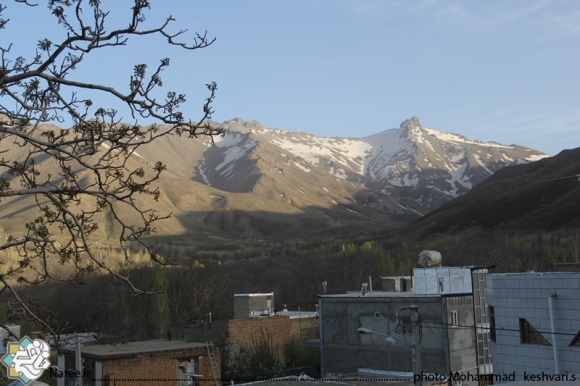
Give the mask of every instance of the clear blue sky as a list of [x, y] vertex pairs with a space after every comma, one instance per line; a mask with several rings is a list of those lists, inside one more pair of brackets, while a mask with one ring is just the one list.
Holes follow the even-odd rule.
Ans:
[[[159, 38], [137, 38], [125, 49], [111, 49], [82, 64], [73, 78], [85, 77], [125, 90], [134, 64], [145, 62], [152, 67], [162, 58], [171, 57], [171, 65], [162, 78], [166, 88], [186, 93], [188, 97], [187, 113], [196, 120], [205, 96], [204, 84], [214, 81], [219, 85], [213, 120], [222, 121], [237, 117], [261, 122], [264, 126], [307, 132], [322, 136], [365, 136], [398, 126], [405, 119], [416, 115], [425, 127], [462, 134], [472, 139], [522, 145], [552, 154], [580, 145], [580, 1], [536, 0], [507, 1], [401, 0], [300, 0], [284, 1], [262, 0], [153, 0], [146, 24], [152, 27], [171, 14], [177, 19], [169, 29], [188, 28], [186, 39], [206, 30], [218, 39], [210, 48], [192, 52], [169, 47]], [[62, 36], [62, 29], [46, 16], [45, 0], [38, 0], [42, 5], [33, 9], [9, 2], [4, 16], [13, 19], [0, 36], [1, 42], [13, 41], [15, 52], [30, 52], [39, 38]], [[112, 10], [111, 23], [126, 26], [130, 0], [103, 0], [103, 6]]]

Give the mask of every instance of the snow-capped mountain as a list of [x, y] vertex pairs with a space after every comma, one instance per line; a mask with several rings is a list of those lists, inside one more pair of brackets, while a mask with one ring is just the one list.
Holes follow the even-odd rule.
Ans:
[[[206, 184], [230, 191], [252, 191], [259, 178], [258, 174], [248, 174], [248, 161], [258, 162], [261, 148], [267, 147], [273, 158], [269, 161], [278, 164], [280, 174], [292, 170], [305, 176], [315, 172], [333, 176], [335, 180], [347, 181], [370, 190], [400, 198], [411, 198], [427, 210], [433, 209], [466, 192], [504, 166], [532, 162], [548, 156], [540, 152], [520, 146], [470, 140], [463, 136], [422, 127], [418, 119], [414, 117], [403, 122], [398, 129], [391, 129], [363, 138], [318, 137], [307, 133], [265, 128], [256, 121], [247, 122], [237, 119], [222, 123], [227, 130], [225, 137], [216, 140], [216, 147], [207, 149], [204, 155], [205, 161], [197, 170]], [[209, 166], [213, 173], [207, 172]]]
[[[158, 210], [160, 214], [172, 214], [172, 218], [155, 224], [159, 237], [170, 236], [172, 242], [223, 243], [224, 239], [242, 237], [306, 238], [351, 237], [385, 231], [408, 223], [466, 192], [504, 166], [530, 162], [545, 157], [542, 153], [519, 146], [473, 141], [461, 136], [422, 127], [416, 117], [403, 122], [398, 129], [391, 129], [363, 138], [318, 137], [308, 133], [266, 128], [257, 122], [236, 119], [221, 123], [227, 133], [222, 137], [214, 138], [215, 146], [208, 138], [190, 139], [174, 135], [162, 137], [153, 143], [141, 146], [129, 156], [126, 164], [127, 170], [150, 169], [159, 161], [168, 167], [157, 182], [160, 193], [159, 203], [143, 197], [141, 204]], [[32, 197], [19, 197], [4, 200], [0, 206], [0, 236], [19, 232], [38, 210]], [[98, 237], [105, 239], [113, 236], [117, 230], [106, 213], [102, 213]], [[0, 152], [10, 152], [12, 159], [28, 156], [28, 148], [16, 147], [0, 141]], [[55, 163], [50, 159], [39, 159], [37, 167], [45, 173], [54, 174]], [[79, 169], [79, 180], [94, 178]]]

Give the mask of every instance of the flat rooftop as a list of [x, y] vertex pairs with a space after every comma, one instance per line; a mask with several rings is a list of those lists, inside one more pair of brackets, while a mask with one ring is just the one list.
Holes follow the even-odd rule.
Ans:
[[272, 292], [268, 293], [248, 293], [234, 294], [234, 297], [255, 297], [272, 296], [275, 294]]
[[[168, 352], [207, 347], [204, 343], [186, 342], [175, 340], [160, 339], [111, 345], [98, 345], [82, 346], [81, 351], [83, 356], [98, 358], [103, 359], [121, 357], [131, 357], [140, 354], [147, 353]], [[75, 353], [74, 349], [67, 348], [63, 350], [66, 353]]]
[[438, 294], [418, 294], [414, 292], [408, 292], [386, 291], [373, 291], [372, 293], [368, 292], [363, 296], [361, 292], [353, 293], [341, 294], [319, 295], [318, 298], [387, 298], [391, 297], [404, 298], [425, 298], [442, 297]]
[[490, 274], [490, 277], [497, 278], [504, 278], [508, 279], [517, 277], [534, 278], [559, 278], [557, 279], [564, 278], [580, 278], [580, 272], [519, 272], [515, 273], [496, 273]]
[[316, 316], [318, 312], [314, 311], [280, 311], [275, 313], [275, 316], [287, 316], [291, 319], [304, 318], [312, 318]]

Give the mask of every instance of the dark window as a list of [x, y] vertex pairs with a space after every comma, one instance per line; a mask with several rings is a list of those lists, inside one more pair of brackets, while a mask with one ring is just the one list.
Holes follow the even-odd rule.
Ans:
[[102, 381], [103, 386], [116, 386], [116, 374], [112, 373], [114, 374], [106, 374], [103, 378], [103, 383]]
[[494, 308], [493, 306], [489, 306], [489, 310], [490, 328], [490, 340], [494, 342], [496, 342], [496, 332], [495, 315]]
[[532, 344], [551, 345], [543, 336], [540, 332], [539, 332], [525, 319], [519, 319], [520, 327], [521, 343], [526, 344]]
[[569, 345], [570, 346], [580, 346], [580, 330], [572, 340]]

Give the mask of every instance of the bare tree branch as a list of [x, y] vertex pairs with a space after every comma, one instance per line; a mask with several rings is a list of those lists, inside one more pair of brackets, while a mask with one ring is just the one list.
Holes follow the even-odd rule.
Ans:
[[[170, 16], [157, 27], [143, 28], [145, 13], [150, 7], [149, 0], [134, 0], [128, 27], [107, 32], [109, 12], [102, 9], [100, 0], [48, 0], [48, 9], [64, 29], [64, 38], [58, 43], [45, 38], [38, 41], [35, 55], [30, 58], [14, 57], [11, 52], [12, 44], [0, 48], [0, 202], [31, 196], [38, 210], [37, 216], [26, 223], [20, 234], [12, 235], [0, 243], [0, 252], [12, 250], [17, 252], [17, 263], [0, 269], [0, 293], [10, 293], [12, 301], [8, 303], [11, 315], [34, 321], [45, 331], [55, 334], [59, 332], [50, 316], [37, 305], [32, 306], [18, 295], [18, 283], [34, 285], [51, 280], [81, 285], [86, 275], [96, 270], [105, 271], [128, 286], [133, 294], [156, 293], [157, 288], [139, 289], [125, 276], [96, 256], [92, 245], [94, 233], [99, 228], [98, 215], [105, 213], [119, 228], [117, 242], [126, 260], [130, 260], [129, 245], [135, 244], [146, 250], [151, 260], [160, 264], [171, 264], [173, 259], [160, 255], [154, 244], [150, 245], [142, 239], [155, 231], [154, 223], [170, 216], [138, 204], [138, 197], [159, 198], [159, 191], [155, 184], [166, 167], [159, 161], [153, 167], [133, 166], [128, 161], [140, 146], [150, 144], [167, 135], [207, 136], [213, 141], [213, 136], [223, 134], [223, 129], [209, 124], [217, 87], [213, 82], [207, 84], [209, 95], [204, 102], [200, 116], [195, 121], [185, 117], [180, 108], [186, 100], [185, 95], [171, 91], [158, 95], [162, 88], [161, 74], [169, 65], [169, 58], [162, 58], [150, 75], [145, 64], [137, 64], [129, 77], [128, 88], [124, 91], [114, 86], [69, 79], [78, 64], [91, 59], [93, 51], [125, 46], [129, 39], [158, 35], [167, 39], [168, 44], [188, 50], [205, 48], [216, 42], [204, 33], [195, 35], [191, 44], [180, 41], [188, 30], [168, 31], [175, 19]], [[136, 123], [122, 123], [117, 118], [116, 106], [105, 108], [94, 106], [92, 100], [79, 97], [79, 91], [108, 95], [129, 108]], [[55, 271], [51, 262], [72, 265], [73, 271], [65, 275]], [[8, 7], [0, 5], [0, 29], [10, 27], [10, 19], [1, 17]], [[43, 124], [73, 121], [69, 129], [59, 129]], [[138, 119], [156, 119], [161, 125], [141, 126]], [[15, 7], [33, 7], [37, 5], [25, 0], [14, 0]], [[139, 222], [135, 224], [125, 220], [127, 211], [137, 215]], [[50, 171], [37, 165], [48, 158], [54, 166]]]

